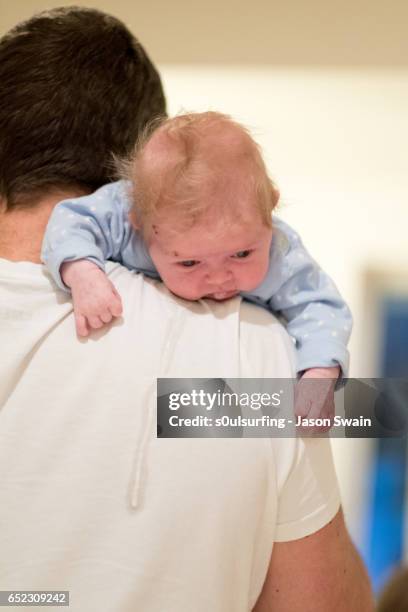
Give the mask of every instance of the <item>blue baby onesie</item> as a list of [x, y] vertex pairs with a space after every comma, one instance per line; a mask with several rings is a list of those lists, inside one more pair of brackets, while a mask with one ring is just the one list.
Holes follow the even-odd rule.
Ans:
[[[263, 282], [251, 292], [241, 294], [244, 298], [281, 316], [286, 322], [287, 330], [294, 340], [297, 351], [297, 372], [314, 367], [330, 367], [340, 365], [343, 377], [347, 376], [349, 359], [347, 345], [352, 325], [351, 313], [330, 277], [322, 270], [305, 249], [297, 233], [288, 225], [274, 216], [274, 230], [270, 253], [269, 269]], [[60, 288], [67, 291], [59, 272], [61, 263], [85, 258], [93, 262], [103, 269], [105, 260], [117, 261], [129, 268], [134, 269], [154, 278], [159, 277], [140, 234], [133, 229], [128, 218], [129, 202], [126, 191], [126, 183], [119, 181], [102, 187], [90, 195], [63, 201], [55, 207], [49, 221], [42, 249], [42, 259]]]

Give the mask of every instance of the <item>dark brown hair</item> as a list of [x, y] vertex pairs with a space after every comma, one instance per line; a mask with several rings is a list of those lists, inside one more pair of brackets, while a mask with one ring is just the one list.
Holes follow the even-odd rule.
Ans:
[[92, 190], [116, 178], [111, 154], [124, 156], [132, 147], [143, 127], [155, 117], [166, 115], [165, 99], [159, 75], [143, 48], [119, 20], [96, 10], [76, 7], [65, 7], [41, 13], [18, 25], [0, 40], [0, 195], [9, 210], [18, 206], [30, 205], [35, 197], [56, 188], [75, 186]]

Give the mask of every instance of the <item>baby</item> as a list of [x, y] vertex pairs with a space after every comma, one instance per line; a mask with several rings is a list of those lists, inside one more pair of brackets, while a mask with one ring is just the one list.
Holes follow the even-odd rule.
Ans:
[[[348, 361], [347, 343], [351, 330], [351, 314], [333, 283], [306, 251], [296, 233], [286, 224], [271, 215], [279, 200], [278, 190], [268, 176], [259, 148], [245, 128], [220, 113], [209, 112], [183, 115], [164, 120], [148, 132], [121, 167], [126, 180], [104, 186], [91, 195], [61, 202], [50, 217], [41, 256], [60, 288], [72, 291], [77, 333], [82, 337], [122, 314], [121, 298], [104, 272], [104, 261], [109, 259], [162, 280], [174, 294], [188, 300], [210, 299], [220, 301], [239, 295], [278, 314], [284, 319], [297, 348], [297, 370], [302, 376], [297, 392], [296, 412], [298, 416], [328, 418], [333, 416], [334, 407], [333, 398], [336, 381], [347, 373]], [[328, 379], [327, 387], [311, 399], [301, 382], [311, 378]]]

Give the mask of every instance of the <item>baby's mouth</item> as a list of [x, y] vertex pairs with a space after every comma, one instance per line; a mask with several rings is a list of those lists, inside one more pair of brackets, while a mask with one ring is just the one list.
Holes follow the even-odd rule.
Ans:
[[205, 297], [219, 301], [223, 301], [231, 298], [237, 295], [239, 293], [235, 290], [227, 292], [217, 292], [210, 294], [209, 294]]

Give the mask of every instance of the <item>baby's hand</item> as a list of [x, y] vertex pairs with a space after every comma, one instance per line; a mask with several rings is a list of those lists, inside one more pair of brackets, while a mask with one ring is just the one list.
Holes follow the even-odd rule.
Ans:
[[76, 329], [78, 336], [83, 337], [88, 336], [91, 330], [101, 328], [115, 317], [119, 317], [122, 313], [122, 304], [121, 299], [114, 286], [103, 271], [95, 264], [86, 260], [79, 260], [71, 262], [66, 262], [61, 267], [61, 277], [65, 284], [71, 288], [74, 309]]
[[335, 411], [334, 396], [335, 385], [340, 374], [340, 367], [331, 367], [326, 368], [313, 368], [305, 371], [295, 387], [295, 416], [307, 419], [315, 419], [319, 418], [328, 419], [330, 424], [318, 426], [319, 425], [300, 425], [300, 429], [306, 434], [321, 433], [329, 431], [333, 423], [333, 419]]

